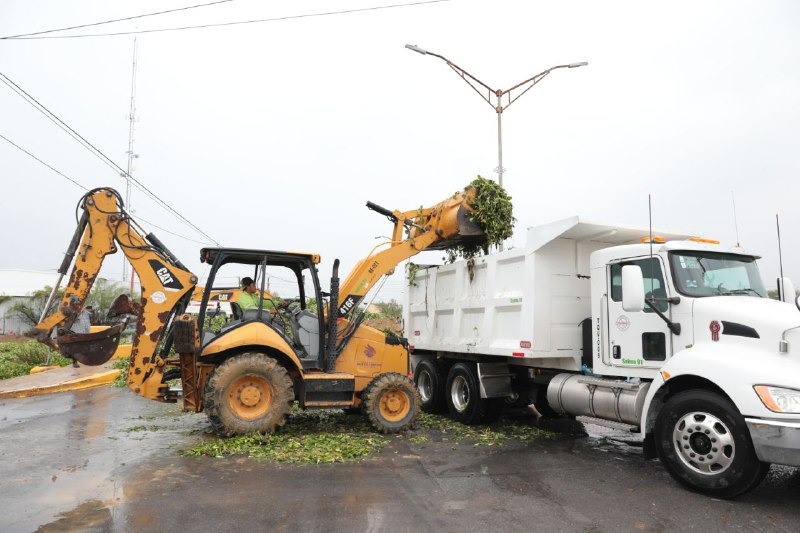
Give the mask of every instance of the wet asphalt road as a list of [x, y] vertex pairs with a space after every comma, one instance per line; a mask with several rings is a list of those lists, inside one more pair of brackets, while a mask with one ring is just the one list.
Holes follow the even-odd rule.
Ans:
[[359, 463], [317, 466], [276, 465], [243, 458], [187, 458], [178, 452], [209, 437], [205, 415], [182, 414], [176, 406], [141, 399], [124, 389], [106, 388], [0, 401], [0, 532], [55, 531], [118, 532], [160, 531], [692, 531], [800, 531], [800, 470], [774, 467], [761, 487], [735, 501], [721, 501], [688, 492], [676, 485], [656, 461], [644, 461], [640, 450], [613, 439], [617, 434], [590, 427], [565, 419], [550, 423], [559, 432], [555, 439], [490, 448], [464, 443], [430, 441], [414, 444], [405, 437], [395, 438], [379, 455]]

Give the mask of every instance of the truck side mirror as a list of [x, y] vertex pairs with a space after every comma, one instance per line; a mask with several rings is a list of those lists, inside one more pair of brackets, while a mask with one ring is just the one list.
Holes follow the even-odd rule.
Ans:
[[788, 303], [790, 303], [796, 299], [796, 294], [794, 286], [790, 278], [786, 277], [778, 278], [778, 282], [779, 300]]
[[644, 309], [645, 301], [643, 278], [642, 272], [640, 267], [636, 265], [626, 265], [622, 267], [622, 306], [625, 311], [630, 312], [639, 312]]

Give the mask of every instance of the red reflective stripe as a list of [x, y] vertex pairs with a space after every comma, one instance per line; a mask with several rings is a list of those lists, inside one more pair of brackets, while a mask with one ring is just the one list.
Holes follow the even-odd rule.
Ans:
[[512, 356], [517, 357], [524, 357], [525, 354], [521, 352], [512, 352]]

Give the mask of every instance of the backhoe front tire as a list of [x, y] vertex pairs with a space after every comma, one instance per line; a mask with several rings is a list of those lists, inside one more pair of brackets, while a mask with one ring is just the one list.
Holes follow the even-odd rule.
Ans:
[[375, 377], [365, 390], [362, 396], [363, 408], [368, 419], [375, 429], [383, 433], [396, 433], [411, 428], [419, 413], [420, 398], [418, 392], [412, 381], [407, 377], [397, 373], [386, 373]]
[[221, 437], [225, 437], [256, 432], [268, 434], [284, 424], [294, 398], [293, 383], [286, 370], [273, 358], [261, 353], [248, 352], [228, 359], [213, 371], [205, 389], [205, 410], [215, 432]]

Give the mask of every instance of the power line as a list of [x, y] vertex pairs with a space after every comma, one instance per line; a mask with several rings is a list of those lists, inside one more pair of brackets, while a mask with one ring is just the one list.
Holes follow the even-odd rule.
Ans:
[[150, 226], [154, 227], [164, 232], [169, 234], [191, 242], [199, 244], [205, 245], [209, 243], [206, 241], [201, 241], [197, 240], [187, 237], [166, 229], [151, 222], [137, 215], [135, 220], [144, 222]]
[[96, 26], [154, 16], [182, 11], [219, 4], [230, 2], [234, 0], [218, 0], [213, 2], [189, 6], [145, 14], [116, 19], [61, 28], [28, 33], [2, 37], [1, 39], [15, 39], [40, 35], [44, 34], [77, 29]]
[[[0, 134], [0, 139], [2, 139], [46, 167], [82, 189], [86, 191], [90, 190], [78, 182], [47, 163], [29, 151], [23, 148], [6, 137], [2, 134]], [[200, 244], [207, 244], [207, 242], [195, 240], [171, 231], [157, 225], [140, 217], [137, 216], [137, 220], [141, 220], [149, 225], [174, 236], [181, 238], [188, 241]]]
[[207, 239], [219, 247], [219, 243], [187, 219], [135, 178], [129, 174], [101, 151], [73, 129], [52, 112], [4, 74], [0, 71], [0, 80], [12, 87], [17, 94], [21, 96], [29, 103], [45, 114], [49, 119], [57, 121], [60, 127], [66, 128], [72, 137], [109, 166], [118, 172], [120, 176], [128, 178], [134, 182], [139, 189], [152, 199]]
[[336, 11], [324, 12], [260, 19], [189, 26], [143, 30], [89, 34], [54, 36], [12, 36], [0, 38], [1, 40], [65, 39], [70, 38], [103, 37], [128, 35], [210, 28], [268, 22], [272, 22], [317, 17], [348, 14], [406, 7], [413, 7], [451, 1], [449, 0], [425, 0], [421, 1], [402, 4], [394, 4]]
[[79, 187], [86, 191], [90, 190], [79, 183], [56, 169], [33, 154], [27, 150], [18, 145], [0, 133], [0, 138], [1, 138], [16, 148], [35, 160]]

